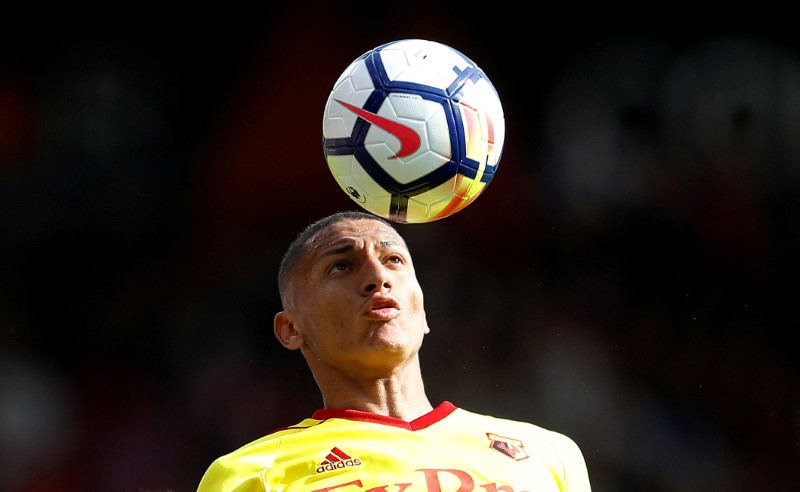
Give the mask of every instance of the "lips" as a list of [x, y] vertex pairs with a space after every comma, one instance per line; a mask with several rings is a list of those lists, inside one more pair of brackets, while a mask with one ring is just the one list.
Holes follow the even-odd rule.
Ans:
[[374, 319], [389, 320], [397, 316], [400, 310], [400, 306], [394, 299], [388, 298], [381, 298], [379, 299], [374, 299], [368, 304], [366, 309], [363, 314], [367, 317]]

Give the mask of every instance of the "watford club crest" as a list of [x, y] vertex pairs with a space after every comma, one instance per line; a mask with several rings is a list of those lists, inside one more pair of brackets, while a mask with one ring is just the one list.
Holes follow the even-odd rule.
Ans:
[[521, 441], [497, 435], [491, 433], [487, 433], [487, 436], [490, 441], [490, 447], [500, 452], [517, 461], [523, 460], [529, 456], [525, 450]]

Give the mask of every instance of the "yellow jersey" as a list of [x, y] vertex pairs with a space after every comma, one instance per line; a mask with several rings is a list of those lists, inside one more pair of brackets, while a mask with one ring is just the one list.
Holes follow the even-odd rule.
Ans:
[[321, 409], [295, 426], [280, 429], [215, 460], [202, 477], [197, 492], [228, 491], [311, 492], [589, 492], [590, 486], [584, 458], [577, 444], [567, 436], [532, 424], [473, 413], [444, 402], [429, 413], [409, 422], [394, 418], [355, 410]]

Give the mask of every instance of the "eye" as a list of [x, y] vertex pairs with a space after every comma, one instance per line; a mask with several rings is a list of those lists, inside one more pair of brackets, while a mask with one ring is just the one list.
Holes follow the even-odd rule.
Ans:
[[328, 273], [334, 273], [348, 270], [350, 268], [350, 264], [346, 261], [340, 260], [333, 263], [328, 269]]
[[385, 261], [388, 263], [400, 264], [404, 264], [405, 263], [405, 259], [402, 255], [398, 254], [392, 254], [387, 257]]

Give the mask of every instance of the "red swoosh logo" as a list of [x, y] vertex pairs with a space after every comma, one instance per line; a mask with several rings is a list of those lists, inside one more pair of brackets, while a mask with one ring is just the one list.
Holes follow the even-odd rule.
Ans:
[[376, 114], [369, 112], [340, 100], [334, 99], [340, 104], [358, 116], [370, 123], [375, 125], [394, 136], [399, 140], [401, 145], [399, 150], [392, 158], [404, 157], [413, 153], [418, 149], [421, 143], [419, 135], [412, 129], [395, 121], [390, 120]]

